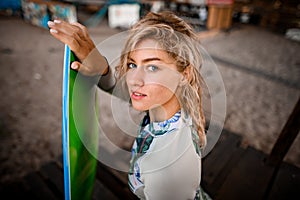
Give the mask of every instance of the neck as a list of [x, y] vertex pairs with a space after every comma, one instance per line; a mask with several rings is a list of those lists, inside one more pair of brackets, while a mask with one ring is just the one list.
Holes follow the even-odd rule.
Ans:
[[171, 102], [173, 103], [166, 104], [162, 106], [156, 106], [149, 110], [149, 115], [151, 123], [152, 122], [161, 122], [171, 118], [180, 108], [180, 105], [177, 99], [176, 98], [176, 102]]

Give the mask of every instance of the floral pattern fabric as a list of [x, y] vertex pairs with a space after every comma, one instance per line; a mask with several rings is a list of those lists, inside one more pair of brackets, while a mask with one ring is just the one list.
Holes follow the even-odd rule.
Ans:
[[[162, 136], [166, 134], [169, 134], [177, 130], [178, 130], [182, 111], [178, 111], [174, 116], [167, 120], [162, 122], [151, 122], [148, 113], [144, 118], [141, 123], [139, 128], [138, 135], [133, 145], [132, 150], [132, 157], [130, 163], [130, 168], [128, 176], [129, 181], [128, 182], [131, 190], [136, 194], [138, 193], [138, 190], [144, 186], [143, 182], [141, 179], [140, 161], [143, 155], [147, 153], [151, 149], [151, 145], [156, 142], [154, 140], [158, 137]], [[194, 131], [192, 131], [192, 137], [194, 146], [197, 153], [200, 156], [199, 138], [197, 133]], [[196, 192], [194, 200], [211, 199], [203, 191], [199, 186]]]

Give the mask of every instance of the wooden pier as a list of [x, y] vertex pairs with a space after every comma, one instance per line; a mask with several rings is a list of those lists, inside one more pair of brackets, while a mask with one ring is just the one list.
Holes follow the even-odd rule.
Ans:
[[[278, 169], [266, 163], [269, 156], [251, 147], [241, 147], [241, 137], [237, 135], [224, 130], [218, 142], [215, 147], [209, 155], [203, 159], [203, 167], [202, 186], [213, 199], [226, 199], [233, 200], [238, 199], [273, 200], [296, 199], [300, 197], [300, 169], [283, 161]], [[57, 160], [46, 164], [37, 171], [27, 175], [20, 181], [6, 185], [0, 187], [0, 193], [1, 199], [24, 199], [57, 200], [64, 199], [62, 157]], [[137, 199], [129, 190], [127, 183], [127, 173], [116, 171], [98, 162], [97, 176], [94, 189], [93, 200], [104, 199], [112, 200], [123, 199], [121, 200]]]
[[[216, 145], [210, 153], [203, 160], [202, 173], [202, 186], [207, 193], [215, 200], [273, 200], [300, 199], [300, 168], [288, 163], [284, 162], [283, 159], [300, 130], [300, 98], [286, 123], [269, 156], [249, 146], [246, 147], [241, 145], [242, 137], [223, 129], [223, 131]], [[37, 171], [29, 174], [19, 181], [5, 185], [0, 185], [0, 195], [1, 199], [59, 200], [64, 198], [62, 157], [54, 161], [46, 164]], [[98, 162], [96, 178], [93, 196], [93, 200], [118, 200], [132, 200], [137, 199], [129, 190], [127, 183], [127, 174], [110, 168]]]

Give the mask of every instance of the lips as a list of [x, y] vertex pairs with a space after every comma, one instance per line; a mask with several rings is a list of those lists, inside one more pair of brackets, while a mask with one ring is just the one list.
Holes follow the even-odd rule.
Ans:
[[147, 96], [148, 95], [138, 92], [132, 92], [131, 97], [132, 99], [136, 100], [140, 100]]
[[133, 92], [132, 94], [136, 96], [147, 96], [145, 94], [137, 92]]

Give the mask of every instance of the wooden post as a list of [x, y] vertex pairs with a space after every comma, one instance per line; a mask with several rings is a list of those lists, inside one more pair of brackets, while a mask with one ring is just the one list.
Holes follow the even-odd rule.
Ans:
[[234, 0], [207, 0], [208, 10], [208, 14], [207, 23], [206, 25], [208, 29], [218, 29], [216, 30], [225, 29], [229, 29], [232, 23], [232, 18], [233, 6]]
[[233, 6], [231, 5], [209, 5], [208, 16], [207, 24], [206, 24], [208, 29], [229, 29], [231, 25], [232, 21], [232, 14]]
[[266, 160], [266, 165], [274, 167], [273, 175], [272, 176], [268, 186], [264, 194], [264, 198], [262, 199], [267, 199], [273, 186], [275, 180], [281, 164], [285, 156], [289, 149], [299, 132], [300, 128], [300, 97], [293, 110], [279, 136], [269, 156]]
[[296, 137], [299, 132], [300, 128], [300, 97], [293, 111], [289, 117], [276, 142], [272, 150], [270, 155], [266, 161], [266, 164], [278, 167], [284, 158], [289, 149]]

